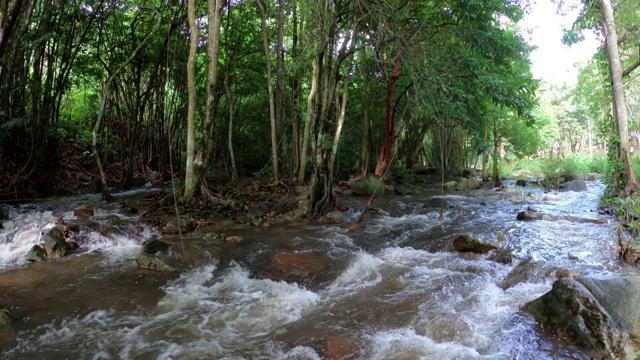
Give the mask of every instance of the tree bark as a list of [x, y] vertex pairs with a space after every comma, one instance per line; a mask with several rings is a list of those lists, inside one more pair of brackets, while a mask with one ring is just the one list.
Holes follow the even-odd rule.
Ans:
[[498, 170], [498, 161], [500, 149], [500, 140], [498, 135], [497, 126], [497, 122], [494, 118], [493, 135], [493, 177], [494, 187], [501, 187], [502, 185], [499, 175]]
[[261, 16], [261, 24], [263, 44], [263, 50], [265, 55], [267, 75], [267, 81], [269, 101], [270, 118], [271, 128], [272, 158], [274, 182], [279, 182], [280, 179], [279, 174], [278, 153], [277, 130], [275, 107], [275, 103], [271, 73], [271, 60], [267, 37], [266, 18], [265, 10], [262, 4], [261, 0], [256, 0]]
[[207, 92], [206, 96], [205, 117], [202, 128], [202, 139], [200, 143], [196, 157], [196, 165], [198, 169], [198, 178], [202, 190], [207, 191], [207, 186], [205, 174], [209, 164], [210, 145], [209, 144], [211, 138], [212, 126], [214, 119], [216, 99], [217, 75], [220, 37], [221, 11], [226, 0], [208, 0], [208, 24], [207, 47]]
[[399, 75], [399, 70], [403, 53], [402, 47], [399, 47], [393, 65], [390, 77], [387, 81], [387, 93], [385, 103], [383, 130], [383, 139], [375, 171], [376, 176], [381, 177], [384, 175], [387, 165], [388, 159], [395, 141], [395, 126], [393, 116], [393, 96], [395, 85]]
[[483, 139], [484, 141], [484, 149], [482, 152], [482, 167], [481, 178], [483, 182], [487, 182], [488, 180], [487, 167], [488, 158], [486, 148], [487, 135], [488, 135], [487, 127], [484, 127]]
[[619, 141], [619, 150], [618, 157], [623, 166], [623, 170], [626, 176], [626, 184], [621, 195], [625, 196], [631, 193], [640, 191], [640, 186], [636, 181], [631, 162], [629, 143], [629, 137], [627, 111], [622, 79], [622, 69], [620, 61], [613, 9], [610, 0], [601, 0], [601, 19], [600, 23], [605, 35], [605, 50], [608, 60], [612, 86], [614, 117], [616, 119]]
[[[292, 113], [292, 178], [297, 179], [299, 174], [300, 166], [300, 112], [301, 97], [300, 84], [300, 72], [295, 69], [291, 82], [291, 92], [293, 104]], [[298, 61], [298, 26], [297, 1], [293, 1], [293, 23], [292, 46], [292, 58], [294, 62]]]
[[304, 183], [305, 178], [307, 150], [309, 146], [310, 136], [310, 130], [314, 125], [316, 116], [314, 104], [319, 80], [319, 65], [317, 59], [314, 59], [312, 66], [312, 71], [311, 86], [307, 101], [307, 112], [300, 158], [300, 169], [298, 179], [298, 183]]
[[277, 2], [278, 6], [276, 24], [277, 29], [276, 52], [276, 83], [275, 100], [276, 122], [276, 136], [279, 146], [279, 155], [282, 159], [286, 159], [286, 153], [287, 145], [285, 127], [285, 112], [284, 89], [284, 52], [283, 47], [284, 7], [283, 0], [278, 0]]
[[361, 105], [362, 103], [363, 131], [362, 136], [361, 159], [362, 163], [361, 170], [362, 177], [367, 175], [370, 156], [370, 129], [368, 105], [368, 77], [366, 63], [366, 50], [364, 46], [361, 49], [362, 77], [363, 81], [362, 100]]
[[198, 35], [198, 31], [196, 23], [196, 0], [188, 0], [188, 17], [190, 32], [190, 40], [189, 55], [187, 65], [187, 77], [189, 98], [188, 103], [187, 128], [187, 152], [185, 178], [185, 184], [184, 197], [185, 201], [189, 201], [194, 197], [196, 182], [194, 168], [195, 170], [195, 120], [196, 100], [195, 77], [195, 62], [197, 47]]

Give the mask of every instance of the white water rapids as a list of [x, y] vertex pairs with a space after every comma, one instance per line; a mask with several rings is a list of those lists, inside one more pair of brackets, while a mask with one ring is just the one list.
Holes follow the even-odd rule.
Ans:
[[[415, 196], [392, 198], [382, 207], [386, 210], [372, 217], [356, 233], [346, 233], [336, 226], [310, 227], [298, 229], [256, 232], [246, 240], [262, 244], [267, 250], [274, 242], [293, 241], [299, 249], [324, 249], [334, 261], [336, 276], [315, 290], [284, 282], [255, 279], [249, 265], [233, 262], [222, 270], [214, 264], [187, 272], [164, 287], [165, 295], [153, 312], [121, 312], [106, 308], [81, 316], [67, 318], [18, 334], [18, 346], [0, 355], [1, 359], [324, 359], [328, 340], [336, 339], [352, 347], [349, 359], [437, 359], [586, 359], [580, 351], [544, 334], [528, 316], [519, 311], [521, 306], [548, 291], [554, 279], [554, 273], [533, 277], [504, 291], [499, 285], [517, 264], [504, 265], [479, 257], [472, 257], [451, 252], [449, 245], [453, 236], [467, 232], [479, 238], [500, 239], [502, 247], [511, 249], [519, 261], [527, 258], [540, 262], [540, 267], [559, 267], [585, 274], [628, 271], [616, 265], [616, 243], [612, 225], [560, 221], [516, 222], [516, 213], [530, 206], [549, 214], [599, 219], [595, 210], [604, 186], [598, 183], [588, 183], [589, 191], [585, 193], [536, 194], [537, 200], [498, 198], [499, 194], [491, 191], [444, 196], [454, 207], [444, 210], [445, 224], [437, 225], [438, 209], [422, 210], [425, 197]], [[57, 218], [46, 212], [12, 214], [12, 222], [0, 239], [0, 266], [18, 265], [37, 233]], [[102, 247], [112, 249], [136, 247], [140, 239], [111, 239]]]

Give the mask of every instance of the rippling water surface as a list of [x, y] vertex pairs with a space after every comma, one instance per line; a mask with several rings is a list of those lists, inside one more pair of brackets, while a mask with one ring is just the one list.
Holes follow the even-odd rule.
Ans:
[[[335, 343], [354, 359], [586, 359], [579, 351], [543, 334], [529, 317], [518, 310], [522, 305], [548, 291], [554, 279], [554, 272], [543, 269], [566, 268], [580, 274], [625, 272], [617, 265], [615, 235], [610, 224], [579, 223], [567, 220], [527, 222], [516, 222], [515, 215], [529, 206], [551, 215], [609, 219], [598, 215], [595, 209], [604, 186], [589, 182], [587, 193], [544, 193], [533, 189], [535, 201], [525, 191], [507, 194], [490, 191], [443, 195], [451, 207], [444, 210], [445, 223], [438, 225], [439, 209], [426, 209], [422, 206], [429, 196], [388, 197], [375, 202], [382, 210], [371, 214], [357, 232], [346, 233], [337, 226], [296, 226], [247, 231], [244, 238], [251, 244], [243, 261], [231, 261], [229, 265], [213, 264], [187, 272], [164, 287], [165, 296], [153, 311], [122, 312], [107, 308], [82, 316], [63, 319], [19, 334], [19, 344], [4, 355], [3, 359], [319, 359], [335, 353], [328, 350]], [[333, 276], [313, 287], [255, 278], [253, 268], [260, 258], [285, 245], [298, 251], [321, 251], [329, 255]], [[13, 209], [11, 223], [0, 239], [0, 265], [6, 267], [21, 265], [19, 259], [34, 242], [35, 236], [58, 216], [40, 208], [22, 213]], [[517, 259], [513, 264], [503, 265], [479, 256], [462, 255], [451, 251], [450, 241], [459, 233], [469, 233], [478, 238], [501, 242], [499, 246], [512, 250]], [[536, 262], [540, 273], [504, 291], [499, 285], [518, 263], [526, 259]], [[116, 260], [123, 248], [138, 248], [139, 240], [125, 237], [100, 244], [100, 239], [91, 242], [110, 250]], [[364, 199], [349, 200], [354, 209], [362, 208]], [[354, 220], [359, 212], [348, 213], [349, 219]], [[130, 254], [125, 251], [121, 257], [130, 261]]]

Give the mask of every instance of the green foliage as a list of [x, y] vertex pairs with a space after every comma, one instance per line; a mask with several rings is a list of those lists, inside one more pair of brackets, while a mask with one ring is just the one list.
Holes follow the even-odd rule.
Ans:
[[[591, 173], [606, 174], [608, 165], [606, 157], [599, 155], [591, 157], [581, 154], [573, 154], [563, 159], [557, 159], [541, 158], [528, 160], [526, 159], [519, 159], [514, 161], [502, 162], [500, 165], [500, 176], [513, 179], [525, 179], [529, 177], [540, 178], [553, 179], [553, 181], [575, 179], [580, 174]], [[640, 171], [640, 159], [638, 162], [638, 168]]]

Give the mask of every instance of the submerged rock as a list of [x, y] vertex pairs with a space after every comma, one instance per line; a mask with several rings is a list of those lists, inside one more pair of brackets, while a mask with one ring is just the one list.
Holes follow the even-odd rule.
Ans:
[[453, 239], [453, 247], [455, 251], [462, 252], [470, 252], [483, 254], [488, 252], [492, 250], [498, 249], [498, 246], [495, 244], [485, 242], [474, 238], [468, 234], [462, 234]]
[[554, 334], [560, 338], [567, 338], [588, 352], [592, 358], [603, 359], [630, 359], [634, 358], [629, 348], [628, 336], [618, 324], [621, 319], [617, 319], [603, 306], [589, 289], [579, 281], [571, 278], [563, 278], [554, 282], [552, 290], [541, 297], [528, 303], [523, 307], [524, 311], [532, 315], [541, 326], [547, 331]]
[[283, 250], [276, 253], [271, 256], [269, 265], [265, 268], [257, 273], [258, 278], [309, 284], [311, 280], [321, 275], [328, 269], [329, 265], [328, 259], [324, 255], [316, 254], [300, 253]]
[[383, 195], [385, 191], [383, 179], [370, 174], [358, 180], [354, 181], [351, 187], [353, 193], [357, 195], [370, 196], [375, 194], [378, 195]]
[[15, 333], [12, 326], [12, 319], [9, 310], [5, 309], [0, 309], [0, 349], [10, 347], [15, 341]]
[[346, 218], [345, 219], [345, 215], [342, 211], [338, 210], [333, 210], [335, 211], [330, 212], [324, 216], [320, 219], [320, 223], [327, 224], [340, 224], [344, 222]]
[[544, 214], [543, 213], [531, 210], [526, 210], [517, 214], [517, 215], [516, 219], [520, 221], [539, 220], [550, 220], [550, 218]]
[[323, 351], [323, 359], [330, 360], [337, 360], [352, 359], [357, 355], [358, 349], [354, 343], [347, 337], [334, 335], [328, 338], [325, 343]]
[[86, 205], [82, 205], [73, 210], [75, 216], [77, 217], [84, 218], [88, 218], [94, 215], [94, 210]]

